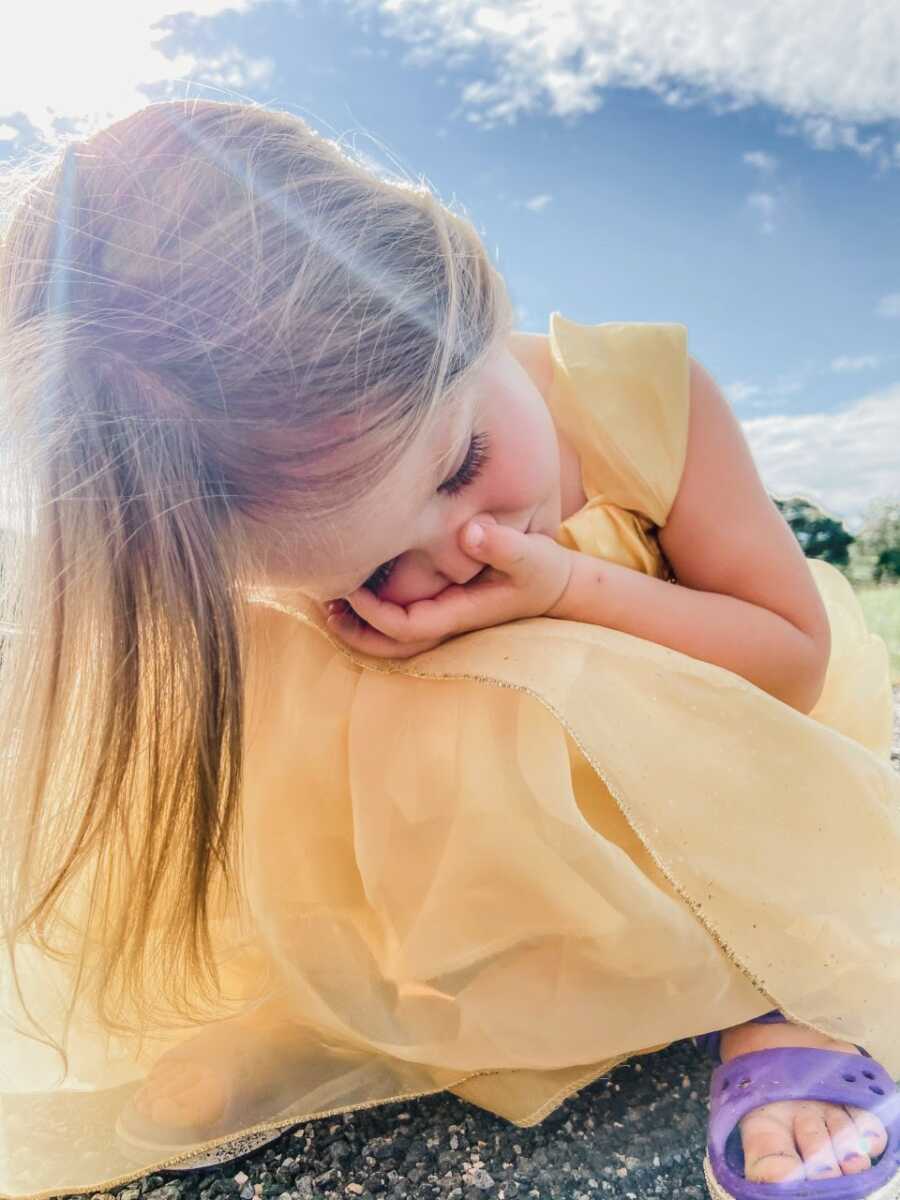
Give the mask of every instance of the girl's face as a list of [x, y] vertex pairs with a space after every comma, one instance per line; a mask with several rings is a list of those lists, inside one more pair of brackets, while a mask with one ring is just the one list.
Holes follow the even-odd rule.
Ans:
[[[341, 598], [365, 582], [381, 597], [402, 605], [437, 595], [452, 583], [466, 584], [484, 568], [460, 547], [460, 530], [480, 513], [519, 530], [554, 535], [561, 520], [561, 446], [541, 391], [505, 343], [501, 343], [459, 401], [451, 407], [429, 446], [412, 447], [381, 487], [336, 524], [321, 532], [321, 541], [306, 555], [305, 579], [292, 578], [301, 591], [319, 601]], [[461, 439], [461, 448], [450, 462], [446, 455], [456, 433]]]

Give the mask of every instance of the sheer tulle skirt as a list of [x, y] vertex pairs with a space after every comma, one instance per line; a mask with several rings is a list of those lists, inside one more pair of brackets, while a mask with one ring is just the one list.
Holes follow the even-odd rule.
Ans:
[[[85, 1001], [68, 1034], [73, 1073], [60, 1087], [58, 1059], [7, 1027], [0, 1030], [0, 1193], [17, 1197], [107, 1188], [245, 1132], [446, 1089], [521, 1126], [536, 1123], [580, 1088], [628, 1057], [780, 1008], [790, 1019], [867, 1048], [896, 1077], [900, 1072], [900, 781], [890, 766], [891, 697], [886, 647], [867, 631], [852, 588], [828, 564], [810, 562], [832, 622], [834, 645], [826, 687], [813, 714], [802, 715], [726, 670], [613, 630], [536, 618], [462, 636], [401, 665], [357, 658], [331, 642], [305, 602], [255, 604], [248, 698], [240, 908], [213, 907], [213, 932], [224, 980], [221, 1010], [176, 1034], [150, 1030], [142, 1044], [102, 1032]], [[196, 1111], [193, 1125], [163, 1127], [141, 1115], [130, 1101], [162, 1054], [184, 1055], [221, 1095], [218, 1113]], [[61, 1033], [67, 986], [65, 969], [35, 954], [28, 961], [26, 994], [48, 1027]]]

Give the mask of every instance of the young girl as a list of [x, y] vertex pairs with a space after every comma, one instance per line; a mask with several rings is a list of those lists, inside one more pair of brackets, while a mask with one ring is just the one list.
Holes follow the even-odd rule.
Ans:
[[852, 590], [835, 568], [805, 558], [762, 487], [736, 421], [676, 324], [579, 323], [554, 312], [547, 337], [512, 332], [510, 298], [471, 224], [419, 186], [378, 177], [294, 117], [245, 105], [192, 101], [154, 103], [75, 146], [34, 179], [14, 172], [0, 268], [8, 539], [3, 565], [2, 768], [4, 970], [0, 1192], [11, 1198], [106, 1190], [165, 1165], [237, 1153], [254, 1131], [270, 1135], [307, 1119], [445, 1089], [525, 1127], [619, 1063], [687, 1037], [718, 1047], [706, 1179], [715, 1198], [794, 1194], [898, 1196], [895, 1086], [900, 1066], [900, 784], [889, 763], [891, 700], [885, 643], [868, 632]]

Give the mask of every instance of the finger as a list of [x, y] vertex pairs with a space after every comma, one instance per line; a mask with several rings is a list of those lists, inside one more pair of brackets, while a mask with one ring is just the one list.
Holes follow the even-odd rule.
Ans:
[[458, 594], [466, 590], [458, 585], [450, 585], [432, 598], [416, 601], [407, 606], [402, 606], [387, 600], [383, 600], [366, 588], [358, 589], [347, 597], [353, 609], [376, 629], [401, 643], [423, 640], [442, 639], [460, 631], [456, 623], [456, 614], [461, 611]]
[[400, 643], [368, 625], [350, 609], [345, 613], [333, 612], [325, 618], [327, 627], [352, 649], [367, 654], [380, 657], [405, 658], [431, 648], [437, 643], [433, 641]]
[[434, 613], [424, 613], [419, 606], [426, 602], [418, 602], [406, 607], [382, 600], [371, 594], [352, 593], [349, 598], [355, 611], [373, 627], [396, 644], [403, 645], [431, 638], [448, 636], [454, 631], [450, 622], [445, 619], [436, 618]]
[[352, 613], [333, 613], [326, 618], [326, 626], [352, 649], [380, 657], [393, 656], [397, 650], [397, 643], [356, 616]]
[[[498, 578], [461, 585], [450, 585], [434, 597], [413, 602], [405, 608], [373, 597], [360, 597], [360, 613], [372, 624], [401, 643], [424, 641], [432, 642], [500, 622], [508, 618], [515, 599], [515, 589], [507, 576], [501, 574]], [[357, 597], [352, 594], [350, 598], [356, 605]]]
[[513, 577], [518, 577], [524, 568], [529, 567], [534, 563], [538, 549], [537, 540], [509, 526], [496, 523], [489, 524], [473, 521], [465, 528], [463, 536], [463, 547], [475, 558]]
[[410, 640], [408, 611], [405, 607], [379, 597], [372, 591], [364, 586], [350, 593], [346, 599], [352, 611], [381, 633], [398, 640]]

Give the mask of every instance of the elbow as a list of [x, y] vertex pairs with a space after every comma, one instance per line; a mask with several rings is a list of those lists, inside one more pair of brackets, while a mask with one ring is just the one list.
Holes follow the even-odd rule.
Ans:
[[804, 652], [797, 663], [791, 682], [791, 697], [785, 701], [799, 711], [807, 715], [815, 708], [823, 692], [830, 658], [831, 645], [830, 630], [826, 624], [824, 636], [805, 635], [806, 641]]

